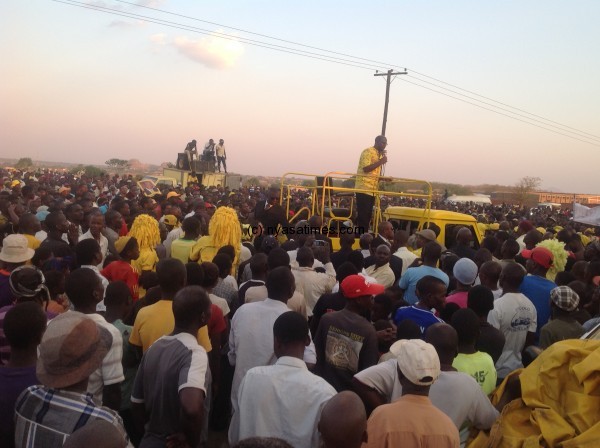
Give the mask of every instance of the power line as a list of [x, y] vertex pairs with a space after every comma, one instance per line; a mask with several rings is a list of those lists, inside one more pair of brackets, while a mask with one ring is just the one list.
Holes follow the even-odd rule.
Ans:
[[[399, 66], [328, 50], [233, 27], [138, 4], [120, 0], [115, 1], [172, 15], [218, 26], [274, 40], [345, 57], [344, 58], [292, 48], [247, 38], [209, 30], [166, 20], [142, 15], [98, 5], [87, 4], [74, 0], [51, 0], [56, 2], [124, 17], [144, 21], [200, 34], [214, 36], [222, 39], [238, 41], [246, 44], [291, 54], [371, 71], [384, 69], [384, 65], [374, 65], [383, 64], [388, 67], [399, 67]], [[469, 99], [506, 112], [513, 115], [509, 115], [480, 105], [403, 79], [404, 81], [446, 96], [516, 120], [546, 130], [587, 143], [596, 144], [564, 133], [567, 132], [586, 139], [597, 140], [595, 135], [559, 123], [492, 99], [419, 72], [413, 71], [419, 75], [453, 87], [471, 94], [522, 112], [549, 122], [547, 123], [503, 108], [469, 96], [440, 85], [409, 75], [414, 79], [434, 86], [439, 89], [448, 91], [455, 95], [463, 96]], [[539, 122], [545, 126], [539, 126], [530, 121]], [[525, 119], [517, 119], [514, 115], [520, 116]]]
[[[457, 95], [463, 96], [467, 98], [498, 109], [523, 118], [535, 122], [545, 125], [549, 125], [543, 121], [535, 119], [519, 113], [511, 111], [502, 107], [496, 106], [487, 102], [479, 100], [468, 95], [460, 93], [450, 89], [445, 89]], [[600, 139], [588, 136], [588, 135], [574, 131], [572, 131], [565, 129], [561, 129], [562, 131], [571, 133], [583, 138], [592, 139], [590, 140], [597, 141], [600, 145]], [[406, 76], [412, 78], [424, 83], [432, 85], [439, 88], [437, 84], [427, 81], [421, 79], [413, 76], [409, 74]]]
[[600, 147], [600, 144], [584, 140], [549, 128], [532, 123], [498, 111], [493, 109], [488, 108], [472, 102], [465, 100], [461, 98], [455, 97], [449, 94], [435, 90], [431, 88], [424, 86], [402, 78], [398, 78], [402, 81], [422, 88], [457, 100], [478, 107], [512, 119], [526, 123], [536, 127], [580, 141], [591, 145]]
[[[114, 1], [135, 7], [142, 8], [187, 19], [209, 24], [233, 30], [290, 44], [323, 52], [334, 54], [384, 66], [387, 68], [395, 68], [399, 69], [403, 67], [395, 64], [351, 55], [301, 43], [251, 31], [222, 24], [157, 8], [139, 4], [124, 0], [114, 0]], [[512, 109], [551, 123], [546, 125], [554, 127], [552, 124], [572, 130], [579, 134], [585, 134], [590, 137], [594, 137], [600, 140], [600, 136], [563, 124], [525, 110], [477, 93], [467, 89], [462, 88], [458, 86], [409, 68], [412, 74], [413, 73], [452, 87]], [[436, 87], [445, 90], [451, 90], [441, 86]], [[566, 129], [562, 131], [571, 132]], [[473, 99], [476, 102], [481, 100]], [[490, 105], [493, 108], [498, 106]], [[404, 67], [405, 71], [408, 69]]]
[[419, 75], [453, 87], [491, 101], [525, 113], [557, 125], [568, 128], [572, 129], [580, 133], [589, 135], [590, 136], [600, 138], [600, 136], [583, 131], [576, 128], [571, 127], [535, 114], [528, 112], [524, 110], [493, 99], [483, 95], [477, 94], [477, 93], [460, 87], [455, 85], [438, 79], [419, 72], [413, 69], [410, 69], [412, 73], [415, 73]]

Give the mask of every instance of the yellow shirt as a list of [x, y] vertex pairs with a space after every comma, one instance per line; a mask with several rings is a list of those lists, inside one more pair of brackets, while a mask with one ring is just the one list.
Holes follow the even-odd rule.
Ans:
[[212, 261], [218, 250], [218, 249], [213, 243], [213, 239], [209, 236], [202, 236], [191, 249], [190, 260], [195, 261], [199, 263], [206, 262], [212, 262]]
[[452, 365], [456, 369], [473, 377], [478, 383], [486, 395], [490, 395], [496, 387], [497, 373], [491, 356], [487, 353], [478, 351], [477, 353], [469, 354], [459, 353], [454, 359]]
[[132, 261], [133, 267], [140, 273], [144, 271], [155, 271], [156, 265], [159, 260], [155, 250], [146, 248], [148, 249], [141, 249], [139, 258]]
[[[157, 340], [161, 337], [169, 334], [173, 331], [175, 322], [172, 307], [172, 301], [168, 300], [161, 300], [156, 303], [142, 308], [136, 317], [129, 341], [132, 345], [141, 346], [144, 352]], [[212, 348], [209, 337], [207, 326], [204, 326], [199, 329], [197, 337], [198, 344], [202, 346], [209, 353]]]
[[23, 234], [23, 236], [25, 236], [28, 242], [28, 248], [35, 250], [38, 249], [41, 244], [41, 242], [36, 238], [32, 235], [27, 234]]
[[359, 189], [378, 190], [378, 181], [381, 171], [381, 166], [366, 174], [362, 169], [376, 162], [381, 158], [376, 148], [371, 147], [362, 151], [359, 161], [355, 183], [355, 188]]

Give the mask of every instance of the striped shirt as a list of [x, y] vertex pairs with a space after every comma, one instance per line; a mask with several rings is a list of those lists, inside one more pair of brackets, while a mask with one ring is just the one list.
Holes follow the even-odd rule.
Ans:
[[109, 350], [107, 354], [103, 359], [101, 367], [90, 375], [88, 385], [87, 391], [92, 394], [97, 404], [101, 404], [104, 386], [120, 383], [125, 379], [122, 365], [123, 351], [123, 342], [121, 333], [116, 327], [106, 321], [104, 317], [99, 314], [87, 314], [86, 317], [90, 318], [98, 325], [104, 328], [110, 332], [112, 337], [112, 342]]
[[[195, 337], [187, 333], [179, 333], [175, 335], [163, 336], [151, 345], [142, 358], [134, 384], [131, 399], [132, 403], [144, 404], [148, 418], [146, 425], [144, 438], [149, 445], [153, 443], [164, 444], [168, 436], [182, 431], [181, 408], [179, 393], [183, 388], [193, 388], [202, 390], [206, 394], [210, 376], [208, 365], [208, 359], [205, 349], [199, 345]], [[207, 398], [205, 405], [209, 403]]]
[[31, 386], [22, 393], [17, 401], [15, 409], [15, 448], [33, 447], [56, 448], [62, 447], [66, 439], [75, 431], [96, 420], [104, 420], [112, 424], [128, 443], [128, 438], [124, 429], [122, 421], [116, 412], [104, 407], [97, 406], [94, 402], [91, 394], [85, 394], [40, 386]]

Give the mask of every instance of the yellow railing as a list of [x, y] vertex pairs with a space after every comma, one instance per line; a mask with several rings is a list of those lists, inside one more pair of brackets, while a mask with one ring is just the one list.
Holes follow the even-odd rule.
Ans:
[[[378, 190], [349, 187], [337, 186], [345, 181], [354, 180], [356, 173], [334, 172], [333, 171], [321, 176], [313, 174], [296, 172], [288, 172], [282, 176], [280, 188], [281, 195], [280, 204], [285, 206], [287, 215], [289, 216], [291, 196], [292, 190], [302, 190], [310, 192], [311, 203], [310, 210], [306, 206], [300, 210], [309, 210], [309, 217], [316, 214], [322, 217], [324, 224], [333, 221], [342, 221], [351, 220], [355, 205], [354, 194], [358, 193], [375, 194], [374, 212], [372, 219], [372, 227], [375, 233], [382, 218], [381, 211], [381, 196], [390, 198], [401, 197], [426, 200], [426, 204], [423, 208], [423, 216], [428, 220], [430, 211], [433, 192], [431, 185], [428, 181], [411, 179], [388, 177], [390, 176], [381, 177]], [[402, 191], [398, 192], [381, 189], [381, 185], [393, 185], [398, 183], [405, 184], [423, 190], [423, 193], [406, 192]], [[334, 198], [350, 197], [350, 204], [348, 208], [348, 215], [337, 216], [334, 210], [336, 206]], [[314, 182], [316, 185], [309, 186], [293, 183], [298, 180]], [[322, 184], [317, 185], [318, 178], [323, 180]]]

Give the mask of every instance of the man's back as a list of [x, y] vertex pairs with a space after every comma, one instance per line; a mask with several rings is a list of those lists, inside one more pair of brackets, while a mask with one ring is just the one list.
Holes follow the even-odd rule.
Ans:
[[427, 448], [458, 448], [460, 444], [458, 430], [449, 417], [435, 407], [427, 396], [409, 395], [404, 395], [395, 402], [391, 404], [381, 406], [375, 409], [368, 421], [367, 431], [369, 436], [365, 447], [370, 448], [393, 448], [405, 446]]
[[535, 307], [531, 301], [524, 295], [520, 293], [506, 293], [494, 302], [494, 309], [488, 314], [488, 322], [503, 333], [505, 337], [505, 345], [502, 354], [496, 364], [499, 378], [503, 378], [515, 369], [522, 367], [521, 357], [521, 353], [526, 342], [527, 332], [535, 332], [537, 327], [537, 315]]
[[57, 448], [62, 447], [68, 436], [85, 425], [99, 419], [105, 420], [113, 425], [115, 430], [120, 432], [125, 442], [127, 438], [121, 419], [117, 413], [107, 408], [98, 406], [94, 403], [91, 394], [85, 394], [63, 390], [47, 388], [42, 386], [31, 386], [21, 395], [17, 401], [15, 412], [15, 448], [32, 447]]
[[315, 336], [315, 345], [317, 352], [317, 365], [316, 372], [339, 391], [351, 389], [351, 381], [354, 374], [377, 363], [379, 355], [377, 344], [377, 337], [374, 327], [363, 317], [344, 308], [343, 310], [326, 314], [322, 317]]
[[273, 342], [273, 325], [278, 316], [289, 310], [285, 303], [270, 299], [267, 299], [252, 303], [247, 303], [238, 309], [231, 322], [231, 329], [229, 337], [230, 350], [228, 354], [230, 364], [235, 366], [235, 370], [231, 393], [232, 403], [237, 404], [237, 395], [240, 383], [248, 370], [254, 367], [269, 365], [275, 361]]
[[405, 291], [403, 299], [412, 305], [418, 301], [418, 297], [416, 295], [416, 283], [422, 278], [429, 275], [440, 279], [448, 286], [450, 277], [441, 270], [437, 268], [424, 265], [422, 266], [407, 269], [407, 270], [401, 278], [398, 286]]
[[319, 448], [320, 439], [317, 427], [322, 408], [328, 400], [336, 394], [335, 389], [322, 379], [309, 372], [303, 360], [283, 355], [274, 366], [255, 367], [248, 371], [242, 382], [239, 392], [239, 412], [234, 415], [230, 429], [230, 441], [234, 442], [249, 437], [281, 437], [296, 448]]
[[185, 264], [189, 262], [192, 249], [196, 242], [195, 240], [191, 240], [180, 238], [172, 242], [171, 247], [171, 257], [179, 259], [183, 263]]
[[156, 341], [148, 350], [142, 359], [134, 384], [131, 399], [133, 403], [144, 403], [148, 418], [144, 438], [158, 439], [164, 441], [166, 436], [181, 432], [181, 408], [179, 394], [181, 389], [190, 387], [203, 390], [206, 395], [206, 378], [208, 367], [208, 359], [205, 351], [197, 342], [194, 337], [187, 333], [181, 333], [171, 336], [165, 336]]
[[535, 275], [527, 275], [523, 280], [519, 290], [534, 304], [537, 314], [537, 324], [536, 339], [539, 339], [539, 334], [543, 326], [549, 321], [551, 312], [550, 305], [550, 291], [558, 286], [554, 282], [543, 277]]

